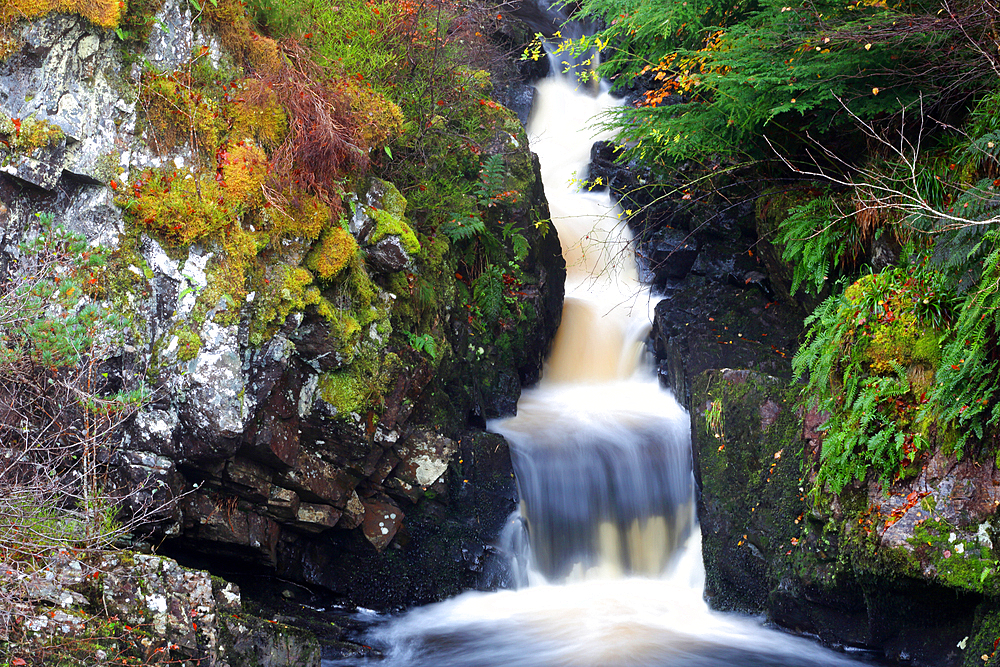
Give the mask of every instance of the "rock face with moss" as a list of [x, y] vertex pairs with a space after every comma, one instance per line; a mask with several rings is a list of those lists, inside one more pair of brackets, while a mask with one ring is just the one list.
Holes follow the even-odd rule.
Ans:
[[[122, 387], [147, 386], [154, 398], [134, 415], [120, 448], [110, 453], [120, 491], [131, 494], [133, 509], [162, 508], [145, 537], [168, 548], [325, 587], [363, 605], [385, 607], [429, 601], [470, 586], [491, 584], [492, 541], [515, 502], [509, 458], [503, 439], [482, 432], [486, 419], [512, 412], [522, 385], [535, 381], [560, 317], [564, 269], [555, 232], [548, 230], [537, 164], [515, 115], [487, 99], [489, 74], [473, 76], [484, 114], [482, 143], [466, 150], [455, 179], [467, 179], [458, 197], [483, 240], [452, 227], [427, 226], [423, 183], [392, 183], [365, 170], [371, 155], [403, 131], [400, 109], [378, 93], [349, 83], [335, 89], [316, 78], [311, 65], [264, 36], [241, 37], [227, 25], [247, 19], [240, 3], [215, 2], [197, 22], [187, 2], [130, 3], [130, 13], [108, 23], [58, 13], [4, 25], [13, 45], [0, 64], [0, 127], [6, 261], [16, 261], [15, 242], [32, 233], [35, 213], [51, 212], [57, 221], [114, 251], [91, 296], [127, 316], [129, 336], [94, 362], [101, 376]], [[343, 149], [310, 143], [309, 114], [332, 114], [332, 105], [304, 108], [301, 100], [336, 99], [343, 94], [367, 120]], [[139, 493], [150, 478], [162, 478], [159, 496]], [[315, 153], [284, 153], [291, 140]], [[338, 159], [336, 179], [323, 171]]]
[[181, 567], [173, 559], [124, 551], [78, 557], [64, 550], [49, 557], [44, 567], [23, 582], [4, 581], [5, 589], [15, 592], [21, 623], [5, 640], [6, 656], [15, 664], [46, 664], [75, 665], [92, 664], [95, 659], [105, 664], [152, 664], [157, 663], [208, 664], [220, 667], [243, 667], [250, 664], [271, 667], [318, 667], [320, 663], [320, 643], [311, 634], [274, 621], [269, 622], [244, 611], [239, 588], [204, 572]]
[[847, 487], [837, 496], [814, 490], [823, 417], [797, 409], [797, 390], [778, 379], [746, 371], [715, 370], [702, 373], [694, 384], [692, 422], [701, 495], [699, 502], [707, 580], [706, 591], [714, 607], [767, 614], [778, 625], [815, 636], [832, 645], [866, 649], [889, 658], [927, 665], [993, 664], [996, 638], [997, 561], [994, 551], [995, 471], [938, 452], [916, 476], [885, 487], [874, 481]]

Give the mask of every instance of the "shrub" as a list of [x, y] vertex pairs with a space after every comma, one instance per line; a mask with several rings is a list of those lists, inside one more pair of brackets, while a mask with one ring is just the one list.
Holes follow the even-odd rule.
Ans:
[[[109, 470], [124, 422], [150, 398], [147, 389], [125, 373], [109, 378], [101, 369], [102, 360], [122, 342], [127, 324], [110, 304], [98, 301], [107, 254], [102, 248], [88, 247], [83, 239], [55, 225], [51, 216], [40, 216], [37, 234], [21, 246], [21, 262], [0, 285], [0, 421], [0, 555], [7, 573], [0, 595], [0, 629], [9, 629], [13, 610], [10, 597], [23, 594], [23, 581], [57, 549], [90, 550], [103, 548], [144, 521], [155, 508], [129, 501], [132, 516], [122, 514], [129, 490], [107, 489]], [[162, 492], [164, 504], [169, 501], [169, 489]]]

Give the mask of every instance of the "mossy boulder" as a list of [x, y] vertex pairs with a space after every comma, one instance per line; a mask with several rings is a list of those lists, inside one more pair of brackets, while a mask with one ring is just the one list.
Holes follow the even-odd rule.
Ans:
[[[827, 644], [865, 649], [883, 657], [929, 665], [960, 665], [968, 658], [958, 644], [981, 629], [992, 615], [976, 610], [995, 575], [991, 551], [969, 530], [953, 536], [934, 515], [953, 505], [952, 495], [920, 505], [921, 493], [901, 486], [882, 493], [878, 486], [854, 485], [835, 497], [814, 488], [823, 417], [798, 408], [797, 388], [781, 380], [749, 371], [709, 370], [696, 377], [693, 389], [692, 424], [706, 575], [706, 593], [715, 608], [765, 614], [779, 626], [818, 637]], [[943, 461], [922, 483], [946, 491], [954, 486], [939, 483], [956, 469]]]

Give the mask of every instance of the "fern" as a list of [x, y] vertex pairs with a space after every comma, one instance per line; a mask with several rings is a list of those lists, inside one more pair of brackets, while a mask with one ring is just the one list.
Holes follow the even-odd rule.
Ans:
[[477, 306], [484, 317], [489, 321], [495, 321], [499, 316], [504, 303], [503, 296], [503, 274], [499, 267], [492, 265], [484, 270], [475, 280], [473, 286], [473, 296]]
[[960, 453], [964, 448], [970, 434], [981, 440], [987, 426], [996, 426], [1000, 421], [1000, 406], [997, 402], [997, 340], [1000, 335], [1000, 243], [1000, 232], [992, 228], [971, 252], [977, 253], [986, 246], [991, 249], [983, 260], [983, 269], [976, 288], [969, 291], [948, 340], [944, 346], [931, 406], [933, 415], [947, 424], [953, 424], [958, 429], [959, 439], [956, 448]]
[[[808, 379], [802, 395], [805, 402], [829, 413], [830, 417], [826, 424], [818, 481], [838, 494], [849, 482], [864, 480], [871, 471], [884, 482], [890, 482], [900, 475], [902, 467], [929, 443], [920, 431], [928, 416], [921, 406], [921, 393], [912, 386], [905, 363], [929, 363], [916, 343], [932, 332], [930, 318], [922, 319], [917, 304], [929, 301], [934, 283], [929, 277], [912, 275], [904, 270], [889, 270], [865, 276], [840, 293], [825, 300], [806, 321], [807, 329], [803, 345], [793, 360], [793, 370]], [[885, 348], [878, 341], [887, 340], [900, 341], [892, 345], [912, 345], [912, 350], [898, 358], [885, 359]]]
[[491, 206], [496, 197], [504, 192], [504, 184], [506, 173], [506, 169], [502, 155], [495, 154], [486, 158], [482, 166], [476, 192], [478, 203], [482, 206]]
[[459, 215], [450, 221], [440, 225], [439, 231], [444, 234], [453, 242], [459, 242], [468, 240], [482, 233], [485, 229], [485, 224], [480, 215], [477, 213], [473, 214]]
[[788, 218], [782, 223], [779, 240], [785, 245], [782, 258], [794, 267], [791, 291], [794, 295], [802, 284], [815, 293], [819, 293], [825, 286], [833, 268], [839, 265], [848, 257], [856, 257], [859, 251], [856, 226], [831, 197], [826, 195], [790, 209]]

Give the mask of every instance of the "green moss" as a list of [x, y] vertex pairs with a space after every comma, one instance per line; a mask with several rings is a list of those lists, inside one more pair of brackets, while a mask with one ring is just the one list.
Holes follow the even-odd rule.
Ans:
[[914, 567], [925, 572], [930, 571], [938, 581], [953, 588], [994, 596], [1000, 594], [1000, 577], [997, 572], [1000, 565], [992, 549], [982, 544], [976, 539], [967, 539], [963, 532], [945, 521], [930, 519], [916, 525], [912, 537], [908, 541], [913, 548], [913, 553], [910, 557]]
[[24, 19], [31, 19], [58, 12], [79, 14], [96, 25], [106, 28], [115, 28], [121, 19], [124, 3], [119, 0], [90, 0], [83, 2], [76, 0], [6, 0], [0, 7], [0, 24], [7, 24]]
[[61, 128], [44, 120], [37, 120], [34, 115], [21, 119], [15, 119], [0, 113], [0, 138], [10, 152], [22, 154], [30, 153], [35, 150], [57, 143], [65, 137]]
[[353, 236], [347, 231], [339, 227], [333, 227], [325, 231], [306, 259], [306, 266], [316, 273], [321, 279], [329, 279], [337, 275], [347, 266], [358, 251], [358, 246]]
[[313, 285], [313, 275], [305, 268], [288, 265], [279, 265], [268, 269], [269, 278], [265, 280], [265, 288], [258, 293], [250, 324], [250, 342], [257, 347], [270, 338], [291, 312], [303, 310], [306, 306], [318, 304], [321, 298], [320, 290]]
[[374, 244], [390, 235], [395, 235], [400, 237], [403, 247], [410, 256], [415, 256], [420, 252], [421, 246], [411, 227], [403, 220], [382, 209], [375, 209], [370, 212], [376, 223], [375, 229], [369, 237], [369, 243]]
[[[235, 94], [228, 96], [231, 101], [223, 107], [223, 113], [229, 125], [229, 136], [240, 139], [250, 139], [271, 152], [280, 145], [288, 130], [288, 120], [287, 115], [278, 102], [276, 93], [257, 79], [245, 79], [233, 83], [230, 88]], [[245, 101], [250, 95], [255, 100], [252, 104]]]
[[149, 143], [158, 152], [165, 153], [180, 145], [191, 145], [209, 159], [214, 156], [221, 143], [220, 138], [225, 130], [220, 104], [216, 91], [194, 86], [190, 73], [183, 71], [161, 74], [147, 70], [143, 75], [140, 99], [150, 134]]
[[320, 393], [324, 401], [335, 407], [338, 415], [346, 415], [363, 412], [368, 400], [367, 395], [363, 394], [361, 384], [358, 379], [350, 371], [337, 371], [323, 374], [320, 378], [319, 385]]
[[174, 333], [177, 337], [177, 362], [186, 362], [196, 358], [201, 346], [201, 339], [196, 333], [187, 328], [183, 328]]
[[[1000, 638], [1000, 602], [993, 600], [987, 600], [980, 604], [976, 609], [973, 625], [973, 632], [966, 640], [963, 653], [963, 667], [995, 667], [1000, 664], [1000, 660], [997, 656], [997, 642]], [[983, 655], [988, 659], [983, 661]]]

